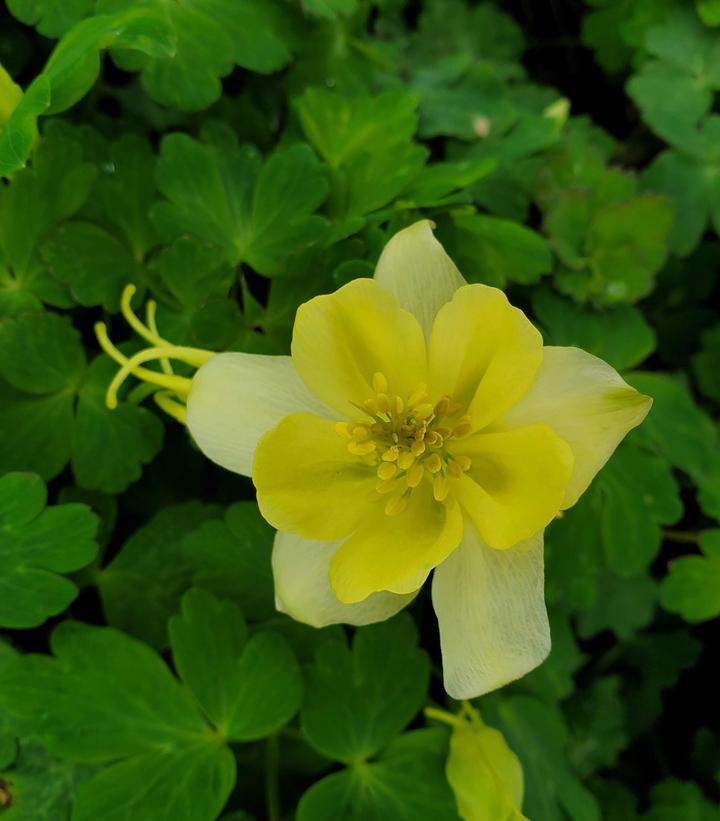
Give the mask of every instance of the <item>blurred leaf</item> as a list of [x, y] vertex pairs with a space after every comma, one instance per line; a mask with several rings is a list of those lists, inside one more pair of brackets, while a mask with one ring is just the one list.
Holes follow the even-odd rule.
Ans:
[[10, 11], [17, 19], [26, 24], [36, 26], [38, 32], [47, 37], [59, 38], [82, 19], [92, 13], [93, 0], [66, 0], [62, 3], [57, 3], [52, 0], [8, 0], [7, 4]]
[[569, 722], [572, 728], [572, 737], [570, 758], [576, 770], [585, 778], [593, 772], [612, 768], [617, 765], [619, 755], [628, 745], [630, 740], [625, 729], [625, 706], [620, 695], [621, 680], [618, 676], [596, 678], [589, 689], [579, 693], [579, 697], [569, 708]]
[[220, 517], [220, 508], [194, 501], [161, 509], [147, 524], [135, 531], [108, 565], [99, 572], [98, 586], [106, 618], [110, 624], [142, 639], [155, 648], [162, 649], [167, 645], [166, 621], [177, 610], [183, 593], [191, 586], [194, 567], [187, 560], [183, 551], [183, 539], [203, 522]]
[[322, 88], [310, 88], [294, 102], [305, 136], [331, 168], [331, 191], [328, 204], [331, 214], [341, 222], [341, 231], [350, 234], [363, 225], [363, 216], [385, 205], [401, 193], [418, 174], [424, 165], [427, 157], [427, 149], [411, 141], [417, 125], [416, 100], [412, 95], [402, 91], [387, 91], [375, 96], [347, 97]]
[[680, 818], [690, 821], [718, 821], [720, 817], [720, 809], [715, 802], [709, 801], [696, 784], [675, 779], [668, 779], [653, 787], [651, 793], [652, 805], [649, 811], [642, 815], [642, 821], [674, 821]]
[[256, 633], [248, 640], [247, 629], [241, 611], [232, 603], [218, 599], [205, 591], [191, 590], [182, 599], [181, 614], [172, 618], [168, 627], [175, 665], [181, 678], [195, 695], [207, 716], [224, 737], [237, 741], [247, 741], [268, 736], [290, 720], [300, 706], [302, 681], [298, 664], [285, 640], [277, 634], [269, 632]]
[[702, 555], [689, 555], [672, 560], [669, 565], [669, 573], [662, 582], [661, 591], [661, 602], [666, 609], [681, 614], [687, 621], [703, 621], [720, 615], [720, 530], [709, 530], [700, 534], [699, 543]]
[[454, 213], [452, 217], [457, 233], [456, 241], [460, 246], [460, 256], [464, 263], [462, 268], [469, 281], [479, 281], [499, 287], [504, 287], [508, 281], [526, 284], [537, 282], [543, 274], [549, 273], [552, 267], [552, 257], [546, 240], [539, 234], [523, 226], [510, 221], [477, 214]]
[[551, 610], [549, 614], [551, 627], [552, 645], [550, 654], [538, 668], [532, 671], [517, 683], [518, 688], [529, 691], [545, 702], [554, 703], [571, 695], [575, 688], [574, 676], [584, 663], [586, 656], [581, 652], [568, 619]]
[[640, 311], [635, 307], [623, 305], [601, 311], [595, 311], [565, 298], [546, 288], [533, 291], [532, 300], [533, 309], [543, 329], [545, 345], [577, 346], [601, 358], [620, 370], [638, 365], [652, 353], [656, 344], [655, 333]]
[[358, 761], [346, 769], [328, 776], [314, 784], [302, 797], [297, 812], [297, 821], [335, 821], [340, 818], [349, 821], [386, 821], [391, 818], [401, 821], [436, 821], [441, 818], [453, 821], [458, 818], [455, 808], [455, 801], [444, 774], [448, 735], [440, 729], [421, 729], [396, 737], [372, 762]]
[[387, 622], [360, 628], [355, 633], [351, 650], [342, 642], [333, 640], [321, 644], [307, 678], [307, 690], [301, 714], [303, 731], [314, 748], [329, 758], [346, 763], [361, 761], [373, 755], [403, 729], [419, 711], [427, 693], [429, 670], [428, 658], [424, 651], [417, 648], [417, 632], [411, 618], [402, 613]]
[[0, 626], [16, 628], [34, 627], [64, 610], [77, 595], [76, 585], [57, 574], [76, 570], [90, 563], [96, 555], [97, 545], [94, 539], [97, 528], [97, 517], [86, 507], [75, 503], [45, 508], [47, 497], [45, 485], [39, 477], [28, 473], [8, 473], [0, 479], [0, 560], [3, 570], [0, 586]]
[[[590, 638], [605, 630], [610, 630], [621, 640], [630, 639], [640, 630], [648, 626], [652, 621], [655, 611], [658, 594], [656, 582], [646, 573], [636, 574], [629, 578], [619, 576], [602, 568], [597, 575], [597, 594], [591, 606], [582, 609], [578, 614], [577, 625], [578, 633], [581, 638]], [[608, 602], [612, 602], [612, 607], [608, 607]]]
[[720, 402], [720, 323], [705, 332], [702, 337], [702, 348], [692, 359], [692, 365], [699, 387], [703, 394]]
[[618, 449], [598, 477], [597, 484], [602, 501], [601, 528], [608, 567], [620, 576], [634, 576], [650, 565], [660, 548], [662, 538], [661, 525], [673, 524], [682, 516], [683, 508], [679, 495], [679, 488], [667, 463], [659, 456], [625, 444]]
[[174, 48], [167, 53], [151, 54], [152, 59], [129, 63], [124, 52], [115, 51], [113, 56], [123, 66], [134, 70], [141, 69], [143, 85], [152, 98], [164, 105], [177, 107], [189, 111], [202, 110], [217, 100], [221, 92], [220, 78], [230, 73], [235, 64], [257, 72], [270, 73], [286, 66], [290, 56], [283, 34], [284, 14], [281, 5], [268, 0], [243, 0], [242, 4], [231, 0], [199, 0], [191, 6], [176, 4], [168, 6], [161, 0], [98, 0], [96, 9], [99, 14], [126, 12], [147, 15], [162, 15], [166, 25], [172, 33]]
[[685, 471], [700, 485], [714, 470], [713, 456], [717, 445], [718, 432], [704, 411], [697, 406], [687, 389], [667, 375], [659, 373], [637, 372], [627, 377], [631, 384], [641, 392], [653, 398], [653, 406], [647, 418], [633, 435], [635, 441], [656, 450], [672, 465]]

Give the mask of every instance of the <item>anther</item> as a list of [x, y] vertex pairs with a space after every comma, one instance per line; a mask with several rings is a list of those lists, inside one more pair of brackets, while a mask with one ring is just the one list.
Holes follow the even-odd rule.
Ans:
[[380, 413], [384, 414], [389, 411], [391, 406], [390, 402], [390, 398], [384, 393], [380, 393], [376, 396], [375, 401], [378, 409]]
[[455, 460], [459, 465], [462, 471], [467, 472], [470, 468], [472, 464], [471, 459], [465, 454], [455, 454], [454, 457]]
[[449, 484], [446, 476], [438, 473], [434, 476], [433, 483], [433, 495], [436, 501], [441, 502], [447, 498], [449, 491]]
[[451, 403], [450, 397], [446, 395], [441, 398], [435, 405], [434, 412], [436, 417], [441, 418], [447, 416]]
[[442, 437], [443, 440], [448, 439], [452, 432], [450, 428], [446, 427], [435, 427], [435, 433]]
[[371, 440], [370, 441], [362, 442], [350, 441], [347, 446], [349, 452], [354, 455], [362, 456], [367, 455], [375, 451], [376, 447], [376, 443]]
[[394, 398], [395, 412], [398, 415], [402, 413], [405, 407], [405, 403], [401, 397], [396, 395]]
[[392, 462], [397, 460], [399, 455], [399, 449], [397, 445], [393, 445], [384, 452], [381, 457], [383, 461]]
[[412, 454], [416, 457], [420, 456], [424, 452], [426, 448], [424, 441], [413, 441], [410, 446], [410, 450]]
[[380, 372], [375, 372], [372, 378], [372, 383], [373, 389], [376, 394], [386, 393], [388, 389], [388, 383], [386, 377]]
[[463, 416], [458, 421], [452, 430], [454, 437], [461, 438], [469, 434], [472, 429], [472, 421], [470, 416]]
[[407, 470], [411, 467], [415, 460], [415, 458], [411, 452], [407, 451], [403, 451], [399, 456], [397, 462], [398, 465], [401, 470]]
[[442, 465], [442, 461], [440, 457], [437, 453], [432, 453], [425, 461], [425, 465], [430, 472], [434, 474], [440, 471]]
[[424, 475], [424, 466], [420, 463], [416, 463], [411, 466], [406, 475], [406, 482], [410, 488], [414, 488], [418, 486], [422, 480]]
[[348, 439], [352, 439], [351, 430], [351, 423], [343, 422], [335, 422], [335, 429], [336, 433], [344, 438]]
[[382, 462], [377, 469], [377, 476], [381, 479], [386, 481], [392, 479], [398, 471], [398, 468], [396, 464], [392, 462]]
[[449, 476], [454, 479], [460, 478], [463, 474], [463, 471], [459, 464], [455, 461], [450, 461], [446, 467], [446, 471]]
[[427, 395], [425, 386], [423, 385], [414, 393], [409, 397], [408, 402], [408, 406], [412, 407], [422, 402], [427, 401]]
[[427, 419], [432, 416], [434, 409], [433, 405], [427, 402], [419, 405], [415, 407], [412, 413], [415, 419], [419, 420], [423, 420]]

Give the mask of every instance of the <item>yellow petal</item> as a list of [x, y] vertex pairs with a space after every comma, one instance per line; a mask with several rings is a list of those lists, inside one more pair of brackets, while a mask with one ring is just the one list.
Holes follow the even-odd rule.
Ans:
[[454, 721], [446, 770], [447, 778], [456, 798], [460, 817], [467, 821], [527, 821], [521, 810], [524, 788], [522, 767], [517, 757], [510, 748], [501, 732], [483, 722], [478, 711], [465, 704], [463, 709], [471, 716], [470, 720], [459, 717]]
[[529, 390], [542, 360], [542, 337], [520, 310], [511, 306], [501, 290], [475, 283], [459, 289], [451, 301], [438, 312], [433, 326], [429, 348], [429, 384], [431, 395], [449, 395], [469, 412], [476, 430], [488, 424], [517, 402]]
[[386, 515], [380, 505], [375, 506], [374, 514], [363, 520], [354, 534], [344, 543], [333, 557], [330, 568], [330, 582], [339, 600], [348, 603], [361, 601], [371, 594], [380, 591], [389, 591], [400, 594], [411, 593], [420, 587], [432, 569], [442, 562], [458, 544], [462, 536], [462, 516], [457, 504], [452, 501], [442, 504], [433, 501], [431, 483], [425, 483], [412, 492], [409, 503], [403, 512], [393, 516]]
[[550, 652], [550, 632], [544, 600], [543, 537], [540, 533], [508, 550], [498, 551], [488, 546], [471, 526], [466, 528], [461, 545], [433, 574], [432, 599], [439, 624], [445, 688], [454, 699], [475, 698], [521, 677], [539, 665]]
[[272, 562], [277, 608], [296, 620], [319, 628], [330, 624], [343, 623], [359, 626], [385, 620], [394, 615], [410, 603], [417, 593], [402, 595], [385, 592], [374, 593], [363, 601], [353, 604], [344, 604], [338, 600], [330, 585], [329, 578], [329, 567], [333, 556], [340, 546], [339, 542], [319, 542], [282, 532], [277, 532], [272, 555]]
[[262, 437], [255, 451], [252, 474], [262, 515], [273, 527], [311, 539], [334, 541], [350, 534], [362, 519], [376, 510], [368, 498], [377, 480], [374, 469], [347, 451], [347, 441], [337, 433], [334, 422], [309, 414], [297, 413], [288, 416]]
[[641, 394], [626, 383], [612, 367], [598, 358], [575, 347], [546, 347], [542, 364], [532, 387], [522, 400], [499, 419], [496, 427], [505, 429], [540, 423], [550, 425], [572, 448], [575, 460], [573, 473], [562, 505], [563, 509], [572, 506], [587, 488], [594, 477], [607, 461], [626, 434], [642, 422], [651, 407], [652, 399]]
[[429, 339], [433, 321], [439, 309], [452, 298], [455, 291], [467, 283], [432, 232], [433, 223], [424, 219], [395, 234], [386, 245], [379, 259], [374, 276], [378, 283], [396, 296], [401, 307], [410, 312], [417, 318], [425, 335]]
[[300, 377], [314, 394], [346, 417], [353, 409], [351, 403], [361, 404], [374, 394], [373, 378], [378, 372], [385, 377], [393, 394], [407, 395], [426, 379], [426, 352], [422, 331], [415, 317], [400, 308], [394, 295], [370, 279], [356, 279], [330, 295], [317, 297], [299, 307], [293, 332], [292, 357]]
[[289, 356], [266, 356], [243, 353], [228, 352], [215, 355], [195, 373], [187, 402], [186, 422], [189, 430], [202, 452], [210, 459], [223, 467], [250, 477], [254, 451], [260, 437], [288, 414], [299, 411], [306, 411], [325, 416], [333, 416], [332, 411], [309, 392], [296, 373]]
[[501, 549], [508, 548], [545, 527], [559, 511], [573, 468], [573, 456], [570, 446], [547, 425], [535, 425], [499, 433], [481, 433], [462, 441], [458, 449], [471, 460], [471, 469], [454, 483], [454, 491], [466, 514], [472, 521], [485, 541], [494, 548]]

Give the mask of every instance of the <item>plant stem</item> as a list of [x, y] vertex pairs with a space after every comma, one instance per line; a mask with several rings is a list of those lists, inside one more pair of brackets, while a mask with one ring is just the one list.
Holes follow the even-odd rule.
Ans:
[[265, 783], [267, 814], [268, 821], [281, 821], [282, 817], [280, 804], [279, 783], [279, 746], [277, 734], [274, 734], [266, 739], [265, 760]]
[[697, 532], [669, 529], [662, 529], [663, 537], [668, 540], [679, 543], [697, 544], [699, 535]]

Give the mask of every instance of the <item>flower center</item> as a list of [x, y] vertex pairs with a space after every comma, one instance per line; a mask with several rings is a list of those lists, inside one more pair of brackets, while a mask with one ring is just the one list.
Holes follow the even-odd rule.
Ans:
[[447, 446], [452, 440], [467, 436], [472, 429], [470, 416], [458, 416], [461, 408], [450, 396], [444, 395], [434, 404], [430, 402], [424, 384], [406, 398], [388, 391], [387, 377], [378, 372], [372, 377], [375, 394], [357, 407], [370, 419], [336, 423], [337, 433], [349, 440], [347, 446], [349, 452], [361, 458], [376, 470], [377, 481], [372, 499], [385, 501], [385, 513], [390, 516], [399, 514], [407, 507], [412, 491], [426, 479], [432, 482], [433, 497], [439, 502], [445, 501], [449, 493], [451, 480], [460, 478], [472, 465], [467, 455], [450, 452]]

